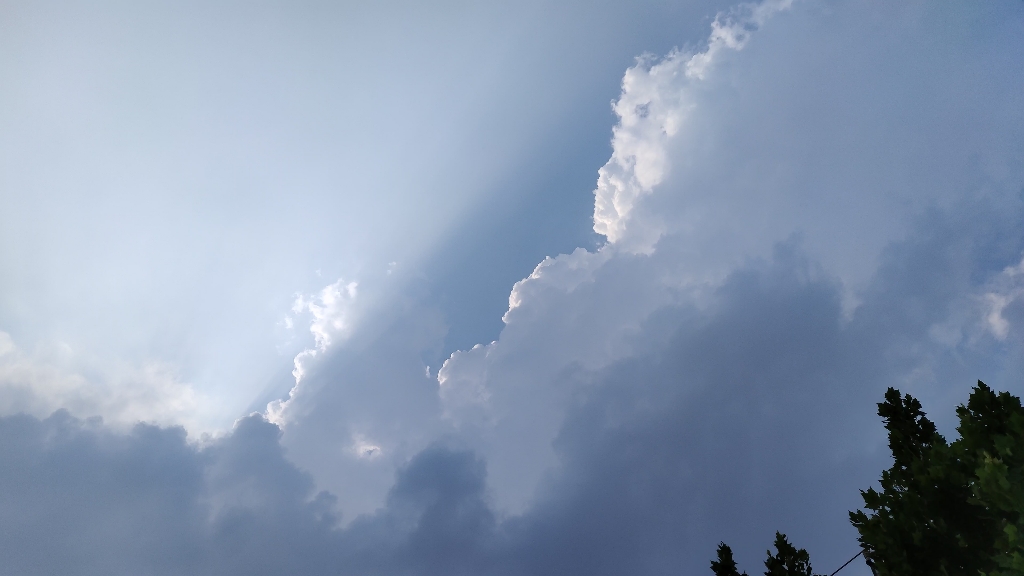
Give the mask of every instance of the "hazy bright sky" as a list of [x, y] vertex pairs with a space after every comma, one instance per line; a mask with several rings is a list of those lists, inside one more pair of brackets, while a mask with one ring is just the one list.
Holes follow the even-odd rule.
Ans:
[[745, 570], [754, 573], [777, 528], [810, 550], [816, 570], [830, 572], [858, 549], [845, 515], [888, 462], [875, 404], [889, 385], [917, 395], [948, 434], [954, 408], [977, 379], [1021, 395], [1024, 386], [1024, 2], [875, 2], [831, 0], [572, 2], [0, 2], [0, 459], [1, 551], [21, 573], [110, 574], [670, 574], [704, 574], [719, 540], [732, 543]]

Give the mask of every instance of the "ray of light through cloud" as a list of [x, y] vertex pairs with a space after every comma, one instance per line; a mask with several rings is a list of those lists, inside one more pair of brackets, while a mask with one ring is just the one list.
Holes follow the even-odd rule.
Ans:
[[[809, 549], [817, 573], [840, 566], [858, 547], [846, 515], [887, 464], [885, 438], [874, 409], [888, 385], [915, 394], [945, 433], [953, 430], [952, 410], [978, 378], [1020, 396], [1024, 311], [1024, 4], [1007, 0], [987, 3], [769, 0], [748, 3], [647, 1], [639, 3], [235, 4], [0, 4], [0, 437], [0, 548], [12, 569], [27, 573], [705, 574], [718, 541], [733, 543], [742, 568], [755, 571], [776, 529]], [[843, 573], [870, 574], [861, 561]]]

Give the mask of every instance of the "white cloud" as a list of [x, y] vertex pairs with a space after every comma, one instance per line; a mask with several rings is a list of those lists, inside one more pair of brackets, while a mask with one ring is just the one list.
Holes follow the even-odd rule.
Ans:
[[613, 107], [620, 120], [613, 132], [611, 160], [601, 168], [595, 193], [594, 230], [608, 238], [608, 243], [594, 253], [582, 249], [541, 262], [530, 276], [513, 286], [501, 336], [497, 342], [453, 354], [437, 374], [446, 411], [458, 426], [471, 426], [479, 447], [488, 455], [500, 504], [517, 511], [529, 502], [534, 486], [555, 458], [551, 445], [572, 392], [573, 372], [594, 372], [637, 352], [645, 320], [659, 308], [678, 301], [680, 294], [698, 295], [703, 286], [675, 270], [680, 263], [678, 253], [666, 250], [656, 253], [656, 245], [664, 234], [674, 232], [660, 215], [636, 214], [634, 210], [664, 182], [670, 168], [674, 140], [686, 129], [689, 116], [702, 113], [694, 84], [703, 83], [726, 52], [741, 51], [754, 28], [763, 26], [770, 15], [789, 7], [790, 2], [769, 2], [741, 8], [715, 19], [707, 48], [694, 54], [676, 51], [659, 61], [644, 57], [624, 74], [621, 96]]
[[984, 318], [988, 328], [994, 336], [1000, 340], [1005, 340], [1009, 334], [1011, 327], [1010, 321], [1004, 316], [1004, 312], [1009, 305], [1018, 301], [1024, 296], [1024, 259], [1018, 265], [1007, 267], [992, 283], [992, 290], [985, 293], [982, 297], [987, 309]]
[[325, 287], [317, 294], [311, 297], [298, 296], [291, 310], [296, 314], [305, 312], [309, 312], [312, 318], [310, 330], [314, 337], [316, 348], [320, 350], [325, 350], [335, 338], [344, 336], [351, 327], [351, 305], [357, 295], [358, 284], [354, 282], [345, 282], [342, 278]]
[[[667, 307], [700, 309], [728, 274], [756, 259], [768, 259], [779, 242], [796, 242], [826, 274], [840, 278], [850, 317], [889, 245], [927, 229], [915, 224], [930, 210], [947, 210], [975, 200], [1010, 207], [1024, 183], [1024, 170], [1013, 160], [1024, 152], [1024, 126], [1019, 115], [1007, 115], [1024, 92], [1024, 77], [1002, 73], [1013, 68], [997, 40], [982, 46], [963, 37], [948, 39], [942, 7], [918, 5], [869, 9], [855, 2], [824, 6], [805, 3], [765, 2], [717, 18], [704, 52], [674, 51], [663, 59], [643, 58], [624, 77], [609, 161], [600, 171], [595, 197], [594, 229], [609, 239], [596, 253], [583, 250], [547, 259], [513, 288], [503, 330], [497, 341], [453, 354], [437, 374], [445, 409], [456, 425], [471, 430], [471, 442], [486, 454], [499, 504], [513, 510], [523, 509], [546, 470], [557, 462], [552, 447], [567, 407], [591, 374], [621, 359], [658, 350], [664, 341], [657, 312]], [[942, 347], [958, 347], [973, 315], [971, 301], [979, 286], [959, 283], [955, 307], [933, 323], [929, 336]], [[1015, 292], [991, 293], [989, 321], [998, 337], [1008, 329], [999, 313]], [[996, 32], [1000, 41], [1015, 42], [1012, 25]]]
[[[320, 354], [324, 353], [334, 343], [349, 336], [353, 330], [354, 316], [353, 306], [358, 294], [358, 283], [340, 278], [333, 283], [326, 286], [315, 294], [297, 296], [292, 306], [293, 315], [309, 314], [310, 318], [309, 330], [314, 339], [314, 347], [305, 349], [296, 355], [293, 361], [294, 367], [292, 373], [295, 383], [285, 400], [275, 400], [268, 405], [266, 410], [267, 418], [276, 424], [283, 425], [285, 421], [284, 416], [289, 400], [295, 396], [296, 389], [301, 383], [308, 370], [308, 365]], [[286, 319], [286, 327], [291, 328], [294, 324], [294, 318], [289, 315]]]
[[174, 367], [158, 361], [148, 361], [137, 365], [122, 363], [115, 365], [105, 364], [101, 370], [91, 365], [66, 345], [54, 344], [28, 352], [20, 348], [8, 333], [0, 331], [0, 414], [5, 415], [21, 412], [43, 417], [62, 407], [81, 417], [101, 416], [105, 421], [122, 426], [132, 425], [140, 421], [163, 424], [183, 424], [192, 432], [205, 432], [199, 411], [202, 399], [188, 383], [180, 381]]
[[793, 0], [773, 0], [755, 4], [744, 4], [727, 14], [721, 14], [714, 20], [707, 48], [694, 54], [677, 50], [657, 61], [650, 55], [638, 59], [637, 65], [627, 70], [622, 83], [622, 93], [613, 108], [619, 120], [613, 131], [611, 159], [601, 168], [595, 193], [594, 231], [607, 237], [609, 243], [624, 243], [626, 249], [648, 254], [663, 232], [661, 227], [650, 221], [632, 227], [631, 234], [626, 234], [634, 205], [664, 179], [671, 166], [667, 144], [685, 125], [695, 106], [689, 84], [702, 82], [725, 51], [738, 51], [743, 49], [752, 33], [778, 11], [788, 9]]

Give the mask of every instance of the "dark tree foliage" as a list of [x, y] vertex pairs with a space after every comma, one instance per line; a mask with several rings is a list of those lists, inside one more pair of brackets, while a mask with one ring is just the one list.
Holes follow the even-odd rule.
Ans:
[[1004, 576], [1024, 574], [1024, 413], [1019, 399], [1005, 392], [997, 394], [979, 380], [966, 406], [957, 407], [959, 439], [949, 444], [926, 417], [917, 400], [890, 387], [877, 411], [885, 422], [894, 461], [892, 467], [882, 473], [879, 492], [872, 488], [862, 492], [866, 511], [860, 509], [850, 514], [869, 565], [878, 576], [931, 575], [973, 575]]
[[[768, 549], [765, 564], [765, 576], [813, 576], [807, 551], [803, 549], [798, 549], [790, 543], [785, 535], [777, 532], [774, 544], [776, 549], [775, 555]], [[746, 573], [739, 572], [730, 547], [724, 543], [720, 543], [717, 552], [718, 560], [711, 562], [711, 568], [715, 576], [746, 576]]]
[[747, 576], [745, 572], [741, 573], [739, 572], [730, 547], [723, 542], [719, 544], [717, 551], [717, 561], [711, 561], [711, 568], [715, 576]]
[[777, 551], [774, 556], [769, 549], [767, 553], [765, 576], [813, 576], [808, 553], [803, 549], [796, 549], [788, 540], [784, 534], [776, 532], [775, 545]]

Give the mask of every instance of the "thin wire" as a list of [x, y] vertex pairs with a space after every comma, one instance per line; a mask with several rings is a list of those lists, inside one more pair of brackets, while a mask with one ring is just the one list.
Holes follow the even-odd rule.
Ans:
[[861, 550], [853, 557], [833, 572], [830, 576], [834, 576], [858, 557], [862, 555], [863, 550]]

